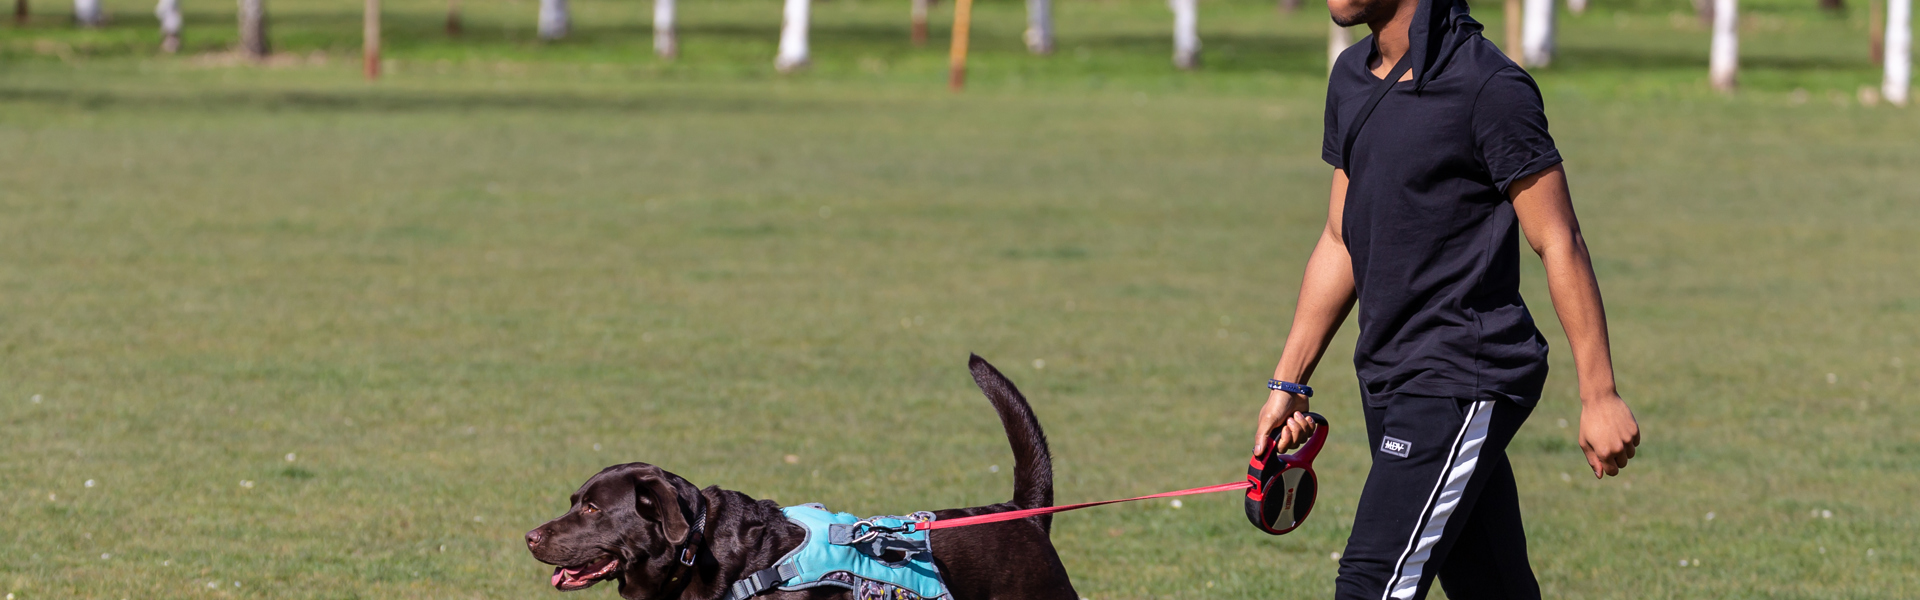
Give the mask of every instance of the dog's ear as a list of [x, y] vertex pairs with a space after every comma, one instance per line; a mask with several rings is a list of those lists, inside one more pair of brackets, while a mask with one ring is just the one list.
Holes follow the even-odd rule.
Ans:
[[685, 542], [691, 531], [688, 515], [692, 512], [698, 490], [683, 479], [656, 467], [650, 467], [631, 473], [634, 482], [635, 508], [639, 514], [653, 518], [662, 524], [668, 543], [676, 547]]

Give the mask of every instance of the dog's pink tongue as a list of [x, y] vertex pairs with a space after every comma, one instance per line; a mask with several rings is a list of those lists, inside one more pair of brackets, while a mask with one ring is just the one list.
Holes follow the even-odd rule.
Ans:
[[564, 568], [560, 567], [556, 567], [551, 579], [551, 584], [558, 588], [562, 583], [564, 579], [563, 573]]

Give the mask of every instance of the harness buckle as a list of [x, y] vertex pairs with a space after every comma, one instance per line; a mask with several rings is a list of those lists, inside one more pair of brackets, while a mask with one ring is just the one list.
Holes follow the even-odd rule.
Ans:
[[681, 564], [685, 566], [692, 566], [697, 558], [697, 551], [690, 545], [682, 549], [678, 559]]

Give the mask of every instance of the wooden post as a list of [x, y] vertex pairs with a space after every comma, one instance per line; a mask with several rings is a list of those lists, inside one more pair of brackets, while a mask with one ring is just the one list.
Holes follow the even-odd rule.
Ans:
[[448, 11], [445, 23], [445, 32], [448, 37], [458, 37], [462, 35], [464, 29], [460, 9], [459, 0], [448, 0]]
[[970, 31], [971, 9], [972, 0], [956, 0], [950, 52], [950, 71], [949, 86], [951, 91], [958, 92], [964, 89], [967, 65], [968, 39]]
[[910, 34], [912, 44], [916, 47], [924, 46], [928, 38], [928, 17], [930, 0], [911, 0], [910, 15]]
[[1504, 40], [1502, 45], [1508, 58], [1516, 64], [1525, 65], [1522, 48], [1523, 30], [1523, 5], [1521, 0], [1504, 0]]
[[25, 25], [29, 18], [29, 5], [28, 0], [15, 0], [13, 19], [16, 25]]
[[1869, 0], [1869, 49], [1872, 62], [1876, 65], [1884, 65], [1884, 21], [1883, 17], [1884, 5], [1884, 0]]
[[370, 81], [376, 80], [380, 77], [381, 44], [380, 0], [365, 0], [363, 24], [363, 71], [366, 78]]

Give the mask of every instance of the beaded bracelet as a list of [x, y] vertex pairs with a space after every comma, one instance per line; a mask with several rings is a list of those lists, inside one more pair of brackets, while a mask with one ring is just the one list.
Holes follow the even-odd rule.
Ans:
[[1309, 386], [1275, 379], [1271, 379], [1268, 384], [1270, 390], [1281, 391], [1298, 395], [1309, 398], [1313, 397], [1313, 389]]

